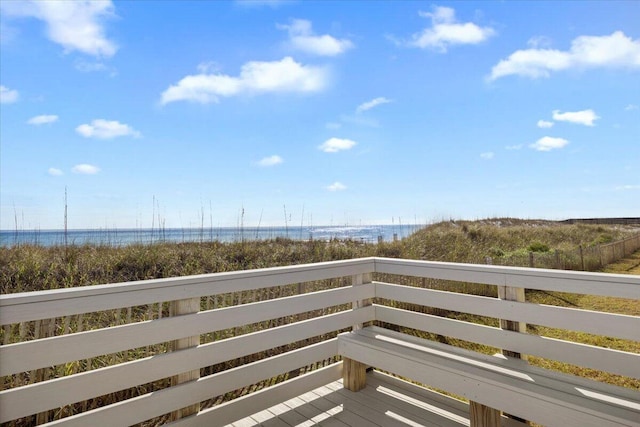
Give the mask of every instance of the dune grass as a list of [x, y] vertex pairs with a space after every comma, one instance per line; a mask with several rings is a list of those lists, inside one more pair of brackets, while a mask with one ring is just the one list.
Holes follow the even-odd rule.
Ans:
[[370, 256], [379, 256], [438, 261], [485, 263], [488, 256], [497, 264], [528, 266], [528, 253], [534, 248], [540, 260], [544, 254], [555, 254], [555, 250], [572, 257], [578, 245], [589, 249], [600, 243], [618, 240], [637, 231], [626, 227], [591, 225], [567, 225], [554, 222], [510, 219], [492, 219], [477, 221], [441, 222], [424, 228], [399, 241], [370, 244], [353, 241], [297, 241], [279, 238], [273, 240], [230, 243], [213, 242], [136, 244], [122, 247], [113, 247], [105, 245], [61, 246], [47, 247], [28, 245], [0, 248], [0, 294], [139, 280], [327, 261]]

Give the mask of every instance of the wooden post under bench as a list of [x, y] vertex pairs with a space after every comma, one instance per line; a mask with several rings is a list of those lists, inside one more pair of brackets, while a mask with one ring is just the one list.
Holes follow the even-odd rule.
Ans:
[[[470, 402], [470, 427], [500, 427], [501, 411], [475, 402]], [[498, 298], [502, 300], [522, 302], [525, 302], [525, 292], [524, 288], [513, 287], [509, 286], [498, 286]], [[526, 333], [526, 323], [513, 321], [504, 319], [500, 319], [500, 328], [503, 329], [522, 333]], [[526, 360], [526, 356], [503, 348], [502, 353], [506, 356]], [[525, 420], [505, 413], [505, 416], [522, 422], [526, 422]], [[492, 264], [491, 258], [487, 256], [486, 264]], [[533, 265], [533, 253], [530, 253], [530, 260]]]
[[472, 401], [470, 401], [470, 427], [500, 427], [501, 411]]
[[343, 387], [348, 390], [355, 392], [362, 390], [366, 385], [366, 365], [354, 360], [347, 358], [343, 358]]
[[[348, 390], [356, 392], [362, 389], [366, 386], [366, 372], [367, 366], [357, 361], [343, 357], [343, 387]], [[371, 273], [352, 275], [352, 284], [354, 287], [364, 285], [362, 284], [371, 283], [372, 277]], [[369, 298], [364, 300], [353, 301], [352, 305], [352, 309], [355, 309], [370, 305], [373, 303]], [[358, 330], [362, 328], [364, 324], [357, 324], [353, 326], [353, 330]]]

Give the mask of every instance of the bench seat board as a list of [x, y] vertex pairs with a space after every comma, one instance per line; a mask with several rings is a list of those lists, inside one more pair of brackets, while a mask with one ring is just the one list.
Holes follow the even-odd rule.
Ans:
[[501, 410], [544, 425], [609, 427], [630, 426], [640, 427], [640, 394], [634, 391], [568, 375], [532, 367], [519, 361], [484, 355], [473, 352], [376, 327], [368, 327], [358, 331], [342, 334], [338, 337], [338, 347], [340, 355], [430, 386], [445, 390], [481, 404]]

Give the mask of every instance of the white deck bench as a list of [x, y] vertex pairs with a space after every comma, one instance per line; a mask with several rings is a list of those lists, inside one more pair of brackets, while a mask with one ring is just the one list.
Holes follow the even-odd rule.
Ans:
[[[338, 342], [339, 354], [345, 358], [345, 364], [357, 362], [345, 370], [345, 386], [353, 391], [358, 391], [364, 381], [353, 386], [353, 376], [364, 378], [364, 370], [368, 365], [432, 387], [465, 397], [471, 401], [547, 426], [588, 426], [599, 427], [640, 426], [640, 393], [636, 390], [628, 389], [528, 365], [525, 361], [501, 356], [490, 356], [378, 327], [372, 326], [339, 335]], [[499, 425], [499, 421], [475, 422], [476, 425]]]

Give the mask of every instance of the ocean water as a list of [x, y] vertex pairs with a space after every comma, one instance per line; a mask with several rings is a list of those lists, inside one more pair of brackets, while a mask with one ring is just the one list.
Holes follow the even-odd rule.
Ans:
[[324, 240], [337, 239], [342, 240], [349, 239], [369, 243], [374, 243], [380, 240], [388, 242], [406, 237], [421, 227], [420, 225], [398, 225], [345, 226], [289, 227], [261, 227], [229, 228], [225, 227], [211, 228], [163, 229], [108, 229], [68, 230], [65, 236], [64, 230], [0, 230], [0, 246], [7, 247], [24, 244], [31, 244], [43, 246], [92, 244], [96, 245], [123, 246], [134, 244], [147, 244], [161, 242], [206, 242], [210, 241], [231, 242], [285, 238], [296, 240]]

